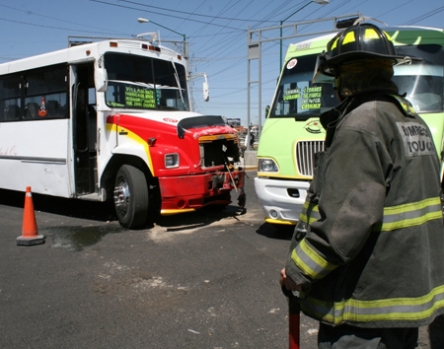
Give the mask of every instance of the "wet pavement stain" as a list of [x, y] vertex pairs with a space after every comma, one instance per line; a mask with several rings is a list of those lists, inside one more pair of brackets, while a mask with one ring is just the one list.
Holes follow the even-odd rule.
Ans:
[[52, 248], [61, 248], [73, 251], [81, 251], [83, 248], [97, 244], [106, 234], [124, 233], [126, 230], [118, 226], [111, 227], [109, 226], [94, 226], [88, 227], [74, 226], [68, 227], [66, 226], [62, 228], [56, 227], [58, 228], [49, 229], [50, 233], [47, 239], [47, 243], [50, 242]]

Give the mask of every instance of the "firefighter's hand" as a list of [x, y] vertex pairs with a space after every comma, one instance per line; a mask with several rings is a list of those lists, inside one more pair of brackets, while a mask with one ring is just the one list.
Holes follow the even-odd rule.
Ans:
[[294, 291], [298, 291], [298, 292], [302, 291], [302, 290], [301, 286], [296, 284], [286, 273], [286, 272], [285, 268], [283, 268], [280, 273], [280, 277], [279, 281], [281, 286], [284, 286], [287, 290]]

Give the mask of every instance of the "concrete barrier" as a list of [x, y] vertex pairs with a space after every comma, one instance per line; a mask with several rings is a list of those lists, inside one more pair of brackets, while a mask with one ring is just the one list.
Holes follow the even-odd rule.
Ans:
[[257, 151], [255, 150], [245, 150], [244, 154], [243, 163], [245, 169], [257, 169]]

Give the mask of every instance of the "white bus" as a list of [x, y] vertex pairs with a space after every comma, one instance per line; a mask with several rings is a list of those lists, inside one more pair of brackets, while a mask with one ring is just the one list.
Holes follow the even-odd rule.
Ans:
[[128, 228], [139, 228], [159, 216], [191, 211], [210, 204], [226, 205], [231, 203], [231, 191], [236, 190], [239, 195], [239, 205], [245, 205], [245, 195], [243, 191], [244, 173], [240, 166], [238, 137], [236, 131], [227, 125], [223, 117], [197, 114], [191, 110], [186, 61], [180, 54], [151, 40], [133, 39], [108, 39], [73, 46], [58, 51], [0, 64], [0, 188], [23, 192], [30, 185], [33, 192], [55, 196], [101, 201], [112, 200], [121, 225]]

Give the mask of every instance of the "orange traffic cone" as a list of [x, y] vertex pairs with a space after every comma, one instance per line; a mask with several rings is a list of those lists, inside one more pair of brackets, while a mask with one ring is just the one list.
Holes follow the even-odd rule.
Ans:
[[37, 234], [38, 232], [35, 215], [34, 208], [31, 191], [31, 187], [29, 185], [26, 189], [24, 208], [24, 212], [22, 230], [22, 236], [16, 238], [17, 245], [22, 245], [27, 246], [41, 244], [45, 243], [45, 236]]

